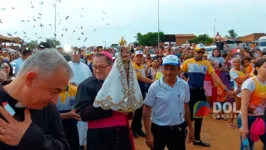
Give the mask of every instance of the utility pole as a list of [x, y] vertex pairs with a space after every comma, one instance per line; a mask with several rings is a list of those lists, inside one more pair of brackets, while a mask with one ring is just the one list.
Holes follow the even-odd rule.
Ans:
[[57, 38], [57, 9], [56, 0], [55, 0], [55, 5], [54, 3], [55, 10], [55, 14], [53, 15], [55, 15], [54, 17], [55, 21], [54, 19], [55, 32], [54, 30], [55, 41]]
[[159, 6], [160, 2], [159, 4], [159, 0], [158, 1], [158, 48], [159, 50], [160, 42], [160, 22], [159, 18], [160, 20], [159, 13], [160, 15], [159, 11], [160, 7]]
[[217, 31], [215, 31], [216, 29], [216, 19], [215, 17], [214, 24], [214, 40], [215, 42], [216, 34], [215, 32]]

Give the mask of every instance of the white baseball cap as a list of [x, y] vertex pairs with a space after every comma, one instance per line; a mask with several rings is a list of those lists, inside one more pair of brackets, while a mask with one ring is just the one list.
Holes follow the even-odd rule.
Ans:
[[136, 50], [135, 55], [143, 55], [143, 52], [141, 51], [137, 51]]
[[179, 60], [177, 56], [173, 55], [169, 55], [163, 58], [163, 65], [162, 63], [163, 66], [168, 65], [177, 66], [181, 65], [179, 64]]

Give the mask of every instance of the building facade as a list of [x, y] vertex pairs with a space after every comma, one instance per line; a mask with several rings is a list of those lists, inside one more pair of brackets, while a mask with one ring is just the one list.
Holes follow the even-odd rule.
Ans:
[[237, 38], [241, 41], [244, 42], [252, 42], [258, 40], [260, 37], [265, 36], [266, 36], [266, 34], [264, 33], [253, 33], [251, 34]]

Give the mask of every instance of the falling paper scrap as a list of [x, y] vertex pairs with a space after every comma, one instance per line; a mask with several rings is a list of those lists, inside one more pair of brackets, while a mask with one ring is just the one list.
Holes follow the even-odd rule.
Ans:
[[23, 31], [24, 34], [27, 34], [25, 33], [27, 32]]
[[80, 40], [80, 38], [77, 39]]
[[102, 11], [103, 14], [106, 14], [104, 13], [106, 12]]
[[40, 12], [39, 15], [42, 15]]
[[38, 3], [41, 5], [43, 5], [43, 2], [40, 2], [42, 3]]
[[34, 8], [34, 6], [31, 6], [31, 8]]
[[12, 7], [13, 10], [16, 10], [14, 9], [16, 8]]
[[37, 33], [34, 34], [37, 35]]
[[43, 27], [42, 23], [41, 25], [40, 23], [40, 27]]
[[37, 19], [41, 19], [41, 17], [37, 17]]
[[74, 29], [73, 32], [76, 32]]
[[17, 34], [17, 32], [14, 32], [14, 34]]
[[81, 34], [84, 35], [83, 31]]
[[8, 33], [7, 34], [8, 36], [12, 36], [12, 34]]
[[88, 39], [86, 38], [85, 38], [84, 42]]
[[26, 22], [23, 20], [21, 20], [21, 22]]
[[6, 10], [6, 8], [1, 8], [1, 10]]
[[66, 20], [70, 17], [68, 15], [65, 20]]
[[96, 29], [92, 30], [95, 31], [96, 31]]
[[83, 29], [83, 26], [81, 26], [81, 29]]
[[0, 23], [3, 23], [1, 19], [0, 18]]
[[106, 25], [111, 25], [108, 23], [106, 23]]
[[63, 33], [61, 36], [63, 37]]

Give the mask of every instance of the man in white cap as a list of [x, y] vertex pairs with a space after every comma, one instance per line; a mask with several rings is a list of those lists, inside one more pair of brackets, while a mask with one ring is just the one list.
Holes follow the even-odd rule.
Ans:
[[[154, 81], [146, 77], [145, 73], [145, 69], [143, 63], [142, 65], [143, 53], [142, 51], [136, 51], [135, 54], [135, 60], [132, 65], [136, 72], [137, 77], [138, 81], [141, 91], [143, 99], [145, 99], [146, 91], [146, 84], [150, 84]], [[144, 137], [147, 135], [142, 131], [142, 123], [141, 125], [142, 117], [142, 106], [141, 108], [136, 110], [133, 117], [131, 125], [132, 133], [135, 139], [136, 138], [139, 136]]]
[[189, 104], [190, 97], [188, 84], [183, 80], [177, 76], [180, 72], [179, 61], [176, 55], [167, 55], [163, 60], [163, 77], [153, 83], [150, 87], [148, 93], [144, 102], [143, 117], [145, 126], [146, 134], [146, 143], [148, 147], [154, 150], [164, 150], [165, 146], [170, 150], [185, 150], [186, 128], [187, 124], [189, 131], [189, 140], [192, 141], [194, 132], [191, 122], [190, 115]]

